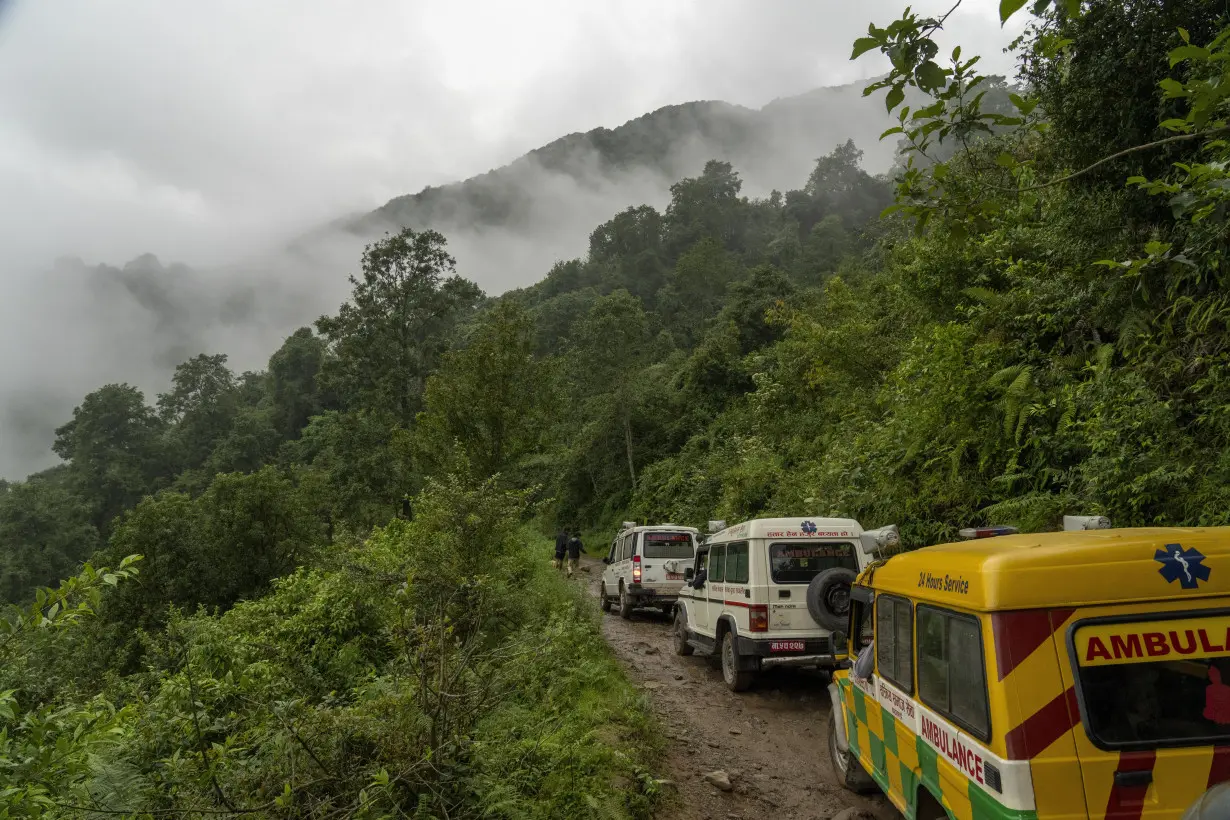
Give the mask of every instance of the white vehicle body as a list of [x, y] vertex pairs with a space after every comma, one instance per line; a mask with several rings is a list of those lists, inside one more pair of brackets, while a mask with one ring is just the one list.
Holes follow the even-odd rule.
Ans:
[[[856, 574], [868, 565], [876, 548], [876, 540], [898, 542], [895, 526], [866, 533], [854, 519], [808, 517], [757, 519], [732, 526], [706, 538], [699, 550], [687, 584], [679, 594], [675, 622], [676, 652], [686, 655], [694, 650], [721, 655], [727, 685], [737, 691], [748, 687], [756, 672], [773, 665], [822, 667], [835, 665], [830, 645], [831, 631], [821, 626], [810, 614], [807, 601], [809, 585], [818, 574], [840, 566]], [[699, 589], [691, 585], [704, 568], [706, 577]]]
[[600, 593], [603, 609], [608, 611], [613, 603], [618, 602], [620, 614], [628, 618], [633, 608], [653, 605], [669, 613], [684, 583], [687, 571], [693, 567], [699, 535], [698, 529], [670, 524], [637, 527], [633, 522], [625, 522], [625, 526], [611, 542], [601, 580]]

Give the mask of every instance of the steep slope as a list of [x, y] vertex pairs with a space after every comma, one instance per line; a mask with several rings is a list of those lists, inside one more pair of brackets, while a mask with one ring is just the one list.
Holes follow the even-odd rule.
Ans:
[[372, 212], [339, 220], [333, 227], [366, 237], [403, 227], [530, 230], [584, 213], [578, 224], [593, 225], [598, 218], [628, 205], [665, 202], [670, 183], [698, 172], [708, 158], [731, 161], [745, 179], [747, 194], [767, 194], [771, 189], [797, 185], [816, 159], [850, 138], [866, 152], [865, 165], [872, 172], [884, 171], [891, 164], [894, 147], [877, 139], [889, 122], [882, 108], [866, 100], [861, 93], [866, 81], [841, 86], [820, 88], [798, 96], [778, 99], [757, 110], [718, 101], [700, 101], [664, 107], [612, 129], [603, 128], [567, 135], [500, 168], [460, 182], [393, 199]]

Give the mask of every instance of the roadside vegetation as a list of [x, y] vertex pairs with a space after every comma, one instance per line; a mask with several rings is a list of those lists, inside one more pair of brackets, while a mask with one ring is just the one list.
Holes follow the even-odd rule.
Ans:
[[0, 629], [0, 818], [169, 817], [204, 812], [285, 818], [648, 816], [658, 795], [652, 772], [661, 746], [644, 706], [602, 644], [591, 605], [550, 570], [542, 533], [558, 524], [586, 532], [590, 554], [602, 555], [611, 525], [625, 517], [692, 525], [776, 514], [849, 515], [871, 526], [898, 521], [907, 546], [937, 543], [971, 522], [1050, 528], [1063, 513], [1106, 513], [1117, 525], [1230, 523], [1230, 318], [1226, 218], [1230, 44], [1223, 5], [1201, 0], [1043, 3], [1018, 48], [1019, 78], [980, 78], [968, 54], [940, 55], [930, 38], [943, 22], [907, 16], [860, 39], [854, 52], [884, 49], [894, 60], [886, 104], [901, 115], [901, 164], [886, 178], [866, 174], [854, 143], [831, 146], [797, 190], [748, 199], [736, 168], [718, 158], [673, 186], [668, 208], [631, 207], [594, 229], [586, 258], [558, 262], [538, 285], [492, 299], [454, 271], [443, 235], [406, 229], [368, 247], [340, 311], [290, 335], [262, 372], [233, 373], [224, 356], [203, 353], [181, 364], [166, 392], [150, 399], [128, 384], [105, 385], [86, 396], [55, 437], [64, 465], [0, 488], [0, 596], [12, 606]]

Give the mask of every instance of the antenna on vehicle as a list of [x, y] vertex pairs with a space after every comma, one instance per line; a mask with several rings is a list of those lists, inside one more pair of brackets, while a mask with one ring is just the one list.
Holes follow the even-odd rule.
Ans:
[[1070, 531], [1088, 530], [1099, 529], [1108, 529], [1112, 528], [1111, 523], [1108, 517], [1099, 515], [1091, 516], [1073, 516], [1065, 515], [1063, 518], [1063, 531]]

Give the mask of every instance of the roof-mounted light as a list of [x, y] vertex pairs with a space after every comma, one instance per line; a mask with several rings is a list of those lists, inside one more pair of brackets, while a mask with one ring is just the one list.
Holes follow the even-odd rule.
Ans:
[[726, 528], [726, 520], [709, 520], [707, 527], [709, 533], [716, 533], [720, 532]]
[[1078, 531], [1083, 530], [1106, 529], [1112, 529], [1110, 519], [1105, 516], [1098, 515], [1090, 516], [1071, 516], [1065, 515], [1063, 518], [1063, 531]]
[[860, 536], [860, 541], [865, 552], [872, 554], [893, 549], [899, 545], [901, 540], [898, 526], [894, 524], [885, 526], [874, 530], [864, 531]]
[[960, 537], [964, 539], [976, 539], [992, 537], [1015, 534], [1020, 531], [1015, 527], [1009, 526], [990, 526], [986, 527], [981, 527], [963, 528], [959, 530]]
[[625, 530], [631, 529], [637, 526], [637, 523], [634, 521], [623, 521], [622, 524], [622, 528]]

